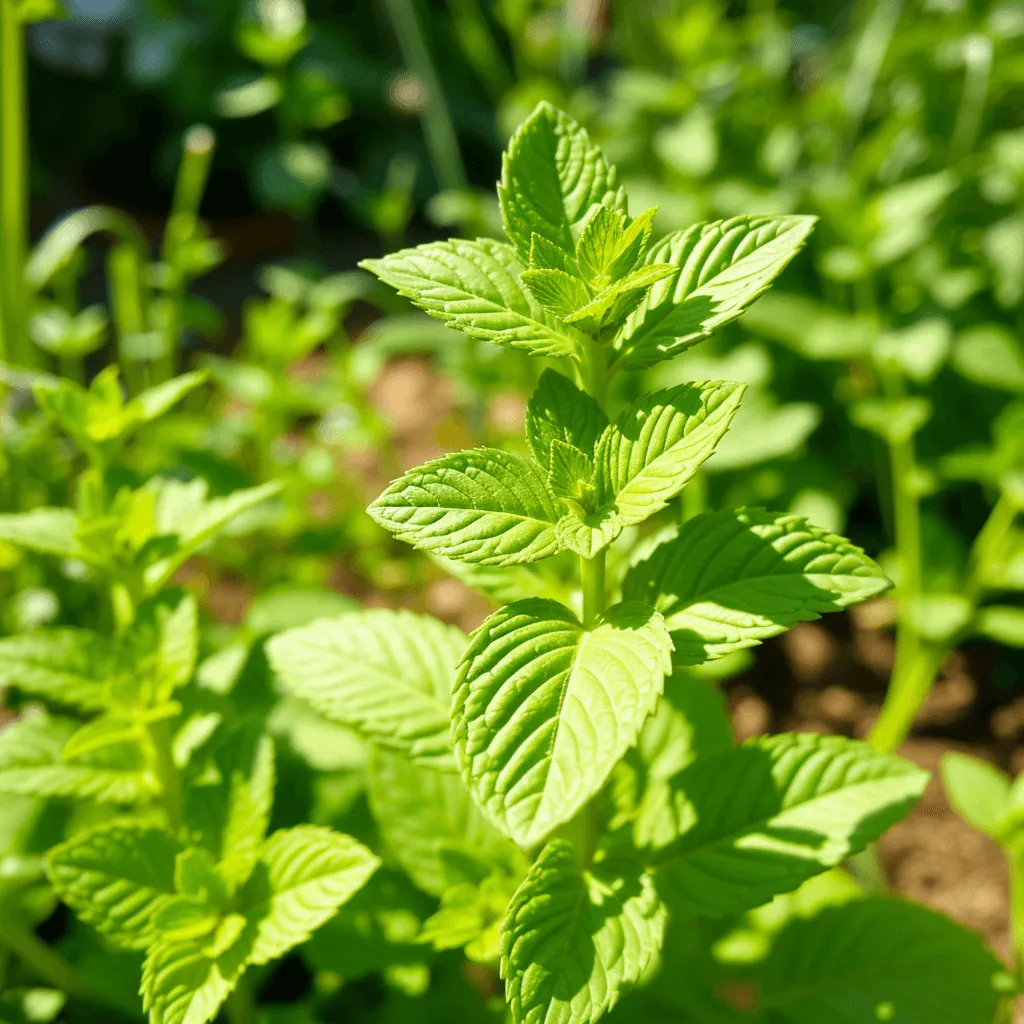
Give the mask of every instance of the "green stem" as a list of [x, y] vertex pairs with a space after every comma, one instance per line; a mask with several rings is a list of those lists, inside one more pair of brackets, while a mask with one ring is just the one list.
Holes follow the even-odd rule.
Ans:
[[0, 266], [3, 270], [0, 285], [0, 357], [24, 365], [32, 365], [34, 352], [27, 340], [26, 321], [27, 313], [24, 277], [28, 231], [28, 175], [27, 102], [25, 78], [25, 46], [24, 31], [13, 0], [0, 0]]
[[144, 282], [145, 258], [132, 244], [120, 243], [111, 250], [107, 260], [109, 299], [117, 340], [117, 358], [129, 395], [133, 396], [143, 389], [142, 361], [131, 350], [131, 343], [145, 332], [148, 297]]
[[12, 952], [41, 980], [77, 998], [89, 998], [90, 991], [86, 983], [74, 968], [59, 954], [28, 929], [20, 926], [9, 920], [0, 920], [0, 943]]
[[159, 781], [162, 794], [164, 807], [171, 829], [177, 831], [182, 823], [182, 797], [180, 777], [173, 759], [172, 746], [172, 719], [163, 719], [150, 723], [147, 727], [154, 755], [153, 767]]
[[858, 40], [843, 89], [843, 104], [846, 110], [848, 126], [848, 139], [851, 145], [858, 134], [902, 12], [902, 0], [877, 0]]
[[1017, 845], [1006, 848], [1008, 862], [1010, 885], [1010, 917], [1014, 970], [1018, 986], [1024, 992], [1024, 849]]
[[167, 307], [165, 311], [163, 356], [155, 368], [155, 382], [159, 383], [171, 378], [176, 371], [178, 349], [183, 319], [183, 310], [187, 296], [188, 278], [182, 259], [184, 248], [195, 237], [200, 204], [206, 185], [215, 145], [214, 132], [204, 124], [192, 128], [186, 133], [182, 159], [177, 179], [170, 213], [164, 235], [162, 255], [168, 277], [167, 286]]
[[255, 1024], [258, 1020], [258, 1012], [256, 999], [250, 976], [242, 975], [238, 980], [237, 986], [228, 999], [225, 1005], [226, 1015], [230, 1024]]
[[880, 751], [894, 752], [903, 744], [922, 705], [930, 692], [933, 682], [949, 652], [946, 645], [929, 643], [907, 630], [898, 632], [896, 662], [882, 709], [868, 737], [868, 742]]
[[586, 627], [591, 627], [605, 610], [606, 592], [605, 570], [606, 566], [606, 551], [601, 551], [592, 559], [580, 558], [582, 592], [583, 598], [583, 622]]
[[709, 506], [708, 479], [705, 473], [698, 471], [687, 483], [681, 494], [680, 503], [681, 522], [685, 522], [708, 510]]
[[954, 162], [968, 154], [974, 146], [981, 124], [988, 92], [993, 62], [993, 49], [991, 41], [983, 35], [973, 34], [964, 41], [964, 54], [965, 68], [963, 88], [957, 110], [950, 146], [950, 159]]
[[426, 94], [420, 121], [436, 178], [443, 189], [461, 189], [467, 186], [467, 178], [453, 122], [432, 60], [412, 0], [384, 0], [396, 35], [403, 59], [408, 69], [422, 84]]

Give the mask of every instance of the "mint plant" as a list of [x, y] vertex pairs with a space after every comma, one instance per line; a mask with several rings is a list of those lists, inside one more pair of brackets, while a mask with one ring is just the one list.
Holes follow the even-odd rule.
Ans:
[[[517, 131], [505, 157], [499, 195], [509, 243], [487, 240], [430, 243], [362, 264], [425, 311], [468, 335], [549, 359], [527, 409], [527, 454], [484, 447], [453, 453], [405, 473], [371, 504], [369, 513], [392, 534], [435, 556], [502, 581], [506, 602], [470, 636], [408, 612], [353, 612], [283, 633], [268, 644], [271, 662], [286, 689], [365, 738], [373, 750], [368, 783], [371, 807], [393, 857], [442, 907], [425, 932], [431, 941], [497, 964], [513, 1021], [593, 1024], [636, 985], [651, 984], [659, 963], [670, 988], [700, 987], [673, 967], [685, 963], [671, 933], [756, 909], [860, 852], [913, 806], [928, 775], [905, 761], [845, 738], [785, 733], [734, 746], [723, 709], [693, 670], [810, 619], [883, 593], [891, 583], [859, 547], [797, 516], [752, 508], [714, 510], [636, 537], [677, 498], [726, 433], [744, 387], [723, 380], [683, 384], [642, 396], [617, 414], [612, 401], [618, 374], [666, 362], [743, 313], [796, 255], [814, 225], [811, 217], [757, 216], [699, 225], [651, 244], [654, 209], [631, 218], [616, 172], [573, 119], [543, 103]], [[884, 970], [876, 949], [890, 930], [903, 935], [906, 915], [899, 903], [880, 901], [805, 929], [780, 956], [800, 978], [795, 990], [770, 956], [754, 996], [763, 1020], [991, 1020], [998, 999], [989, 982], [997, 966], [967, 933], [929, 945], [919, 918], [906, 926], [921, 941], [920, 960], [879, 984], [886, 998], [864, 1001], [869, 985], [847, 979]], [[535, 564], [558, 554], [575, 559], [574, 595], [558, 601]], [[841, 971], [819, 948], [847, 932]]]
[[[0, 516], [0, 539], [76, 567], [101, 605], [96, 628], [54, 626], [0, 639], [0, 681], [23, 700], [18, 719], [0, 732], [0, 790], [6, 802], [23, 798], [49, 802], [63, 814], [63, 840], [45, 850], [44, 869], [56, 895], [117, 948], [142, 952], [141, 998], [153, 1024], [199, 1024], [213, 1019], [232, 991], [243, 985], [247, 968], [270, 963], [303, 941], [364, 885], [378, 867], [378, 858], [356, 840], [315, 824], [268, 832], [274, 796], [274, 748], [257, 718], [233, 715], [228, 704], [194, 682], [201, 639], [196, 599], [173, 581], [184, 562], [227, 528], [242, 531], [245, 515], [277, 494], [276, 483], [211, 498], [205, 481], [156, 476], [136, 483], [119, 457], [134, 432], [155, 420], [205, 381], [204, 374], [185, 374], [125, 401], [115, 368], [107, 368], [86, 389], [68, 380], [43, 380], [34, 388], [39, 407], [74, 442], [86, 461], [77, 483], [77, 507], [44, 507]], [[18, 892], [39, 883], [31, 870], [13, 892], [3, 892], [4, 920], [0, 941], [18, 951], [36, 975], [88, 1002], [104, 1005], [103, 979], [84, 977], [32, 936], [32, 914], [23, 921]]]

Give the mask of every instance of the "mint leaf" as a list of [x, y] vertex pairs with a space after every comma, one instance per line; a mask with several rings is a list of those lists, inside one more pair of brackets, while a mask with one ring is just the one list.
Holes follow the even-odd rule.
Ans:
[[472, 636], [453, 690], [452, 735], [458, 763], [478, 802], [515, 842], [525, 848], [537, 846], [556, 827], [571, 818], [604, 784], [618, 759], [634, 744], [645, 719], [653, 709], [670, 668], [671, 645], [660, 616], [642, 603], [620, 604], [608, 610], [594, 629], [586, 630], [569, 609], [553, 601], [536, 599], [516, 602], [491, 615]]
[[556, 438], [552, 441], [549, 453], [548, 486], [552, 494], [557, 498], [567, 499], [574, 504], [589, 508], [596, 494], [594, 486], [595, 470], [591, 457], [573, 445]]
[[665, 617], [675, 645], [674, 663], [694, 665], [752, 645], [825, 612], [838, 610], [887, 590], [891, 584], [875, 563], [849, 541], [809, 524], [799, 516], [756, 509], [736, 509], [705, 513], [683, 524], [677, 534], [628, 571], [622, 588], [625, 598], [653, 603]]
[[656, 284], [612, 341], [618, 362], [623, 368], [638, 370], [674, 356], [743, 313], [747, 307], [765, 291], [805, 243], [816, 218], [793, 216], [778, 217], [761, 215], [702, 224], [667, 237], [650, 249], [645, 260], [649, 264], [672, 264], [679, 268], [679, 275]]
[[506, 244], [486, 239], [462, 240], [425, 244], [374, 260], [365, 260], [359, 264], [432, 316], [476, 339], [540, 355], [557, 356], [574, 354], [582, 342], [582, 335], [545, 310], [521, 279], [523, 268], [513, 249]]
[[88, 549], [83, 546], [78, 537], [81, 522], [77, 514], [71, 509], [42, 507], [27, 512], [0, 514], [0, 540], [40, 553], [64, 558], [91, 561]]
[[279, 957], [305, 940], [359, 890], [376, 870], [380, 862], [370, 851], [350, 837], [320, 826], [302, 825], [271, 834], [260, 854], [260, 864], [240, 898], [246, 918], [255, 924], [256, 933], [248, 963], [263, 964]]
[[89, 630], [65, 627], [41, 630], [0, 639], [0, 686], [13, 687], [25, 693], [86, 711], [97, 711], [107, 706], [110, 698], [108, 683], [118, 670], [118, 662], [112, 643], [104, 637]]
[[943, 756], [941, 763], [941, 775], [947, 798], [955, 810], [969, 823], [980, 831], [997, 840], [1001, 840], [1011, 802], [1011, 782], [1002, 772], [987, 762], [964, 754], [950, 753]]
[[450, 688], [455, 668], [468, 642], [465, 634], [434, 619], [407, 612], [380, 609], [348, 613], [285, 632], [269, 642], [267, 649], [274, 670], [288, 691], [305, 700], [328, 719], [352, 727], [367, 738], [425, 763], [451, 764], [449, 724]]
[[405, 473], [368, 507], [368, 512], [381, 526], [417, 547], [450, 558], [488, 565], [508, 565], [539, 560], [555, 553], [558, 547], [552, 527], [559, 517], [537, 464], [499, 449], [477, 448], [445, 456]]
[[599, 437], [608, 424], [608, 419], [595, 400], [577, 387], [566, 377], [548, 368], [543, 374], [528, 403], [526, 421], [526, 432], [531, 451], [541, 466], [547, 468], [550, 464], [551, 441], [560, 440], [590, 455]]
[[598, 147], [592, 143], [586, 131], [566, 114], [542, 102], [516, 132], [503, 159], [502, 177], [498, 190], [506, 233], [524, 260], [530, 258], [532, 238], [534, 233], [571, 255], [575, 256], [577, 231], [593, 205], [609, 205], [625, 211], [625, 193], [618, 187], [616, 171], [607, 165]]
[[787, 734], [762, 738], [729, 751], [697, 760], [670, 780], [671, 800], [656, 804], [636, 821], [636, 841], [654, 864], [662, 865], [658, 886], [666, 897], [671, 893], [674, 913], [718, 916], [758, 906], [858, 852], [906, 814], [924, 791], [929, 774], [902, 759], [876, 752], [866, 744], [838, 737], [809, 734]]
[[149, 1013], [149, 1024], [206, 1024], [215, 1018], [219, 1009], [234, 988], [244, 968], [244, 950], [234, 951], [208, 950], [205, 936], [186, 941], [164, 940], [151, 947], [144, 962], [141, 991], [144, 1009]]
[[131, 418], [140, 423], [148, 423], [160, 417], [208, 379], [207, 371], [198, 371], [181, 375], [163, 383], [142, 391], [139, 395], [127, 404], [126, 411]]
[[476, 884], [497, 870], [514, 875], [519, 869], [519, 853], [481, 812], [460, 775], [415, 763], [403, 756], [383, 749], [373, 751], [368, 770], [368, 795], [371, 809], [387, 849], [418, 888], [433, 896], [441, 896], [451, 885]]
[[503, 925], [500, 952], [500, 974], [506, 982], [506, 996], [515, 1024], [542, 1024], [556, 1021], [571, 1024], [592, 1024], [610, 1010], [628, 987], [640, 979], [662, 946], [666, 915], [648, 876], [605, 877], [582, 870], [571, 844], [557, 839], [544, 848], [511, 902]]
[[220, 858], [217, 864], [218, 873], [233, 887], [241, 886], [249, 879], [258, 861], [269, 823], [274, 797], [274, 788], [276, 780], [274, 746], [269, 737], [261, 736], [257, 742], [251, 763], [231, 773], [228, 781], [229, 791], [226, 818], [220, 841]]
[[607, 505], [592, 513], [586, 513], [580, 509], [573, 509], [561, 518], [556, 525], [555, 532], [560, 546], [577, 554], [582, 558], [591, 559], [616, 539], [623, 529], [624, 524], [615, 507]]
[[558, 269], [533, 269], [522, 272], [522, 280], [538, 303], [561, 320], [568, 320], [576, 311], [590, 302], [591, 296], [584, 283], [577, 277]]
[[736, 412], [746, 385], [724, 382], [695, 382], [644, 396], [627, 409], [602, 433], [595, 455], [598, 473], [599, 501], [613, 502], [624, 525], [639, 523], [661, 509], [678, 494], [703, 462], [710, 457]]
[[63, 747], [76, 730], [77, 722], [40, 714], [25, 716], [0, 732], [0, 792], [47, 797], [72, 797], [119, 804], [128, 804], [147, 801], [158, 793], [158, 784], [148, 767], [142, 750], [138, 746], [122, 745], [107, 748], [69, 761], [62, 760]]
[[95, 927], [119, 945], [131, 949], [144, 949], [158, 937], [153, 926], [153, 916], [175, 896], [174, 879], [175, 858], [182, 849], [176, 839], [165, 831], [139, 824], [115, 823], [91, 829], [50, 850], [46, 859], [47, 873], [57, 894], [81, 919]]
[[999, 996], [991, 982], [1001, 967], [975, 934], [934, 911], [895, 899], [873, 898], [824, 909], [811, 918], [792, 920], [778, 936], [758, 976], [759, 999], [774, 1021], [784, 1024], [852, 1024], [880, 1020], [895, 1024], [961, 1024], [994, 1020]]
[[[576, 248], [577, 264], [584, 277], [596, 287], [604, 287], [610, 280], [612, 276], [609, 272], [623, 244], [628, 218], [621, 210], [608, 206], [598, 206], [586, 221]], [[634, 267], [628, 266], [623, 272], [628, 273]]]

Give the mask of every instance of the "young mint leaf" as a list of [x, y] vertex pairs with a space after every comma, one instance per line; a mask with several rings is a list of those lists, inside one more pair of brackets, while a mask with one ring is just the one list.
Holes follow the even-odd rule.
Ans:
[[1024, 608], [1006, 605], [989, 605], [979, 610], [972, 625], [972, 630], [975, 634], [1005, 645], [1019, 648], [1024, 646]]
[[1010, 805], [1011, 781], [992, 764], [964, 754], [951, 753], [943, 756], [941, 763], [941, 775], [947, 798], [955, 810], [969, 823], [980, 831], [997, 840], [1001, 839]]
[[756, 979], [760, 1000], [772, 1019], [780, 1024], [859, 1024], [868, 1020], [902, 1024], [965, 1024], [969, 1021], [988, 1022], [995, 1018], [999, 996], [991, 982], [1001, 967], [977, 935], [943, 915], [901, 900], [877, 897], [821, 910], [811, 918], [792, 920], [778, 936]]
[[520, 855], [516, 849], [481, 812], [460, 775], [415, 763], [402, 755], [383, 749], [373, 751], [368, 770], [368, 794], [370, 806], [387, 849], [416, 886], [426, 893], [439, 898], [451, 885], [476, 884], [497, 870], [514, 875], [520, 871]]
[[144, 1009], [149, 1013], [149, 1024], [206, 1024], [215, 1018], [218, 1011], [235, 986], [244, 968], [244, 947], [237, 951], [225, 951], [215, 954], [208, 950], [204, 936], [196, 939], [183, 941], [164, 940], [151, 947], [144, 962], [141, 991]]
[[607, 271], [610, 278], [614, 279], [625, 276], [637, 268], [646, 250], [651, 235], [654, 219], [659, 207], [653, 207], [641, 213], [630, 223], [623, 236], [619, 247]]
[[523, 268], [513, 249], [504, 243], [486, 239], [476, 241], [456, 240], [423, 245], [359, 264], [432, 316], [476, 339], [545, 356], [573, 355], [578, 349], [583, 338], [577, 331], [562, 324], [539, 304], [521, 279]]
[[563, 320], [569, 320], [576, 311], [590, 303], [591, 296], [584, 283], [577, 277], [558, 269], [531, 269], [522, 272], [522, 280], [538, 303], [548, 311]]
[[142, 742], [145, 736], [145, 731], [141, 724], [133, 718], [114, 711], [95, 718], [81, 726], [68, 738], [61, 751], [63, 761], [71, 763], [95, 752], [124, 745]]
[[468, 642], [461, 630], [411, 612], [378, 609], [348, 613], [285, 632], [271, 640], [266, 648], [273, 668], [287, 691], [305, 700], [328, 719], [353, 728], [370, 740], [425, 763], [450, 764], [449, 722], [450, 688], [456, 665]]
[[191, 392], [206, 382], [209, 374], [205, 371], [199, 371], [184, 374], [143, 391], [127, 404], [126, 411], [133, 420], [139, 423], [148, 423], [162, 416]]
[[181, 851], [176, 858], [174, 870], [174, 879], [175, 891], [180, 895], [211, 909], [220, 909], [227, 905], [230, 894], [226, 880], [219, 872], [213, 856], [208, 850], [200, 847], [190, 847]]
[[57, 894], [81, 919], [95, 927], [119, 945], [131, 949], [145, 949], [158, 937], [153, 926], [154, 915], [174, 897], [174, 861], [182, 847], [168, 832], [142, 825], [115, 823], [91, 829], [50, 850], [46, 859], [47, 874]]
[[0, 514], [0, 540], [32, 551], [63, 558], [91, 562], [90, 552], [79, 539], [81, 520], [72, 509], [41, 507], [26, 512]]
[[261, 736], [257, 742], [252, 762], [230, 775], [227, 813], [220, 844], [220, 858], [217, 864], [217, 870], [231, 888], [237, 888], [249, 879], [258, 861], [269, 824], [274, 795], [275, 776], [275, 759], [273, 742], [266, 736]]
[[[595, 208], [583, 227], [576, 250], [576, 257], [579, 270], [590, 284], [599, 290], [607, 285], [611, 279], [610, 270], [623, 245], [628, 219], [624, 212], [609, 206], [600, 206]], [[624, 272], [629, 273], [630, 267]]]
[[654, 264], [639, 268], [608, 284], [585, 305], [565, 317], [567, 323], [583, 325], [591, 332], [595, 332], [611, 323], [617, 323], [640, 302], [643, 292], [659, 281], [675, 275], [678, 269], [670, 264]]
[[746, 385], [724, 382], [695, 382], [644, 396], [625, 411], [603, 433], [598, 443], [595, 458], [598, 474], [599, 500], [614, 503], [624, 524], [640, 523], [663, 507], [681, 491], [685, 483], [713, 452], [737, 411]]
[[548, 483], [549, 490], [557, 498], [563, 498], [587, 510], [592, 509], [596, 492], [594, 487], [595, 473], [593, 461], [590, 456], [571, 444], [556, 438], [551, 443], [549, 456]]
[[424, 923], [418, 937], [419, 942], [429, 943], [437, 950], [464, 948], [466, 958], [472, 962], [488, 964], [498, 961], [502, 922], [515, 889], [507, 875], [495, 874], [488, 877], [478, 886], [466, 884], [453, 886], [442, 895], [440, 909]]
[[561, 547], [571, 551], [586, 559], [591, 559], [615, 540], [622, 531], [624, 524], [614, 506], [606, 505], [596, 511], [588, 513], [581, 509], [572, 509], [560, 518], [555, 528], [556, 537]]
[[640, 979], [662, 946], [666, 915], [648, 875], [606, 877], [582, 870], [572, 845], [557, 839], [546, 846], [513, 898], [502, 928], [500, 973], [506, 984], [506, 995], [514, 1024], [541, 1024], [558, 1021], [567, 1024], [593, 1024], [614, 1006], [625, 990]]
[[48, 797], [91, 799], [106, 803], [127, 804], [147, 801], [159, 792], [158, 783], [150, 771], [141, 747], [126, 744], [108, 748], [68, 761], [62, 759], [63, 746], [76, 730], [77, 722], [40, 714], [27, 716], [0, 732], [0, 792]]
[[472, 636], [453, 690], [452, 735], [456, 758], [475, 797], [502, 830], [523, 848], [535, 847], [559, 825], [569, 820], [604, 784], [619, 758], [634, 744], [643, 723], [654, 707], [669, 669], [671, 646], [660, 615], [641, 603], [620, 604], [608, 610], [594, 628], [587, 631], [567, 608], [553, 601], [537, 599], [517, 602], [492, 614]]
[[625, 192], [618, 186], [616, 171], [606, 163], [598, 147], [592, 143], [585, 130], [567, 115], [545, 102], [540, 104], [516, 132], [503, 159], [502, 177], [498, 192], [506, 233], [524, 260], [530, 257], [533, 234], [537, 234], [570, 255], [575, 256], [576, 232], [594, 205], [608, 205], [626, 211]]
[[252, 964], [263, 964], [279, 957], [304, 941], [360, 889], [377, 869], [381, 862], [370, 851], [350, 837], [320, 826], [303, 825], [276, 832], [269, 837], [260, 855], [260, 863], [241, 896], [241, 905], [246, 918], [255, 926], [256, 935], [247, 961]]
[[508, 565], [539, 560], [558, 551], [553, 527], [559, 516], [538, 465], [521, 457], [498, 449], [476, 448], [442, 457], [410, 471], [389, 486], [367, 509], [370, 514], [381, 526], [419, 548], [451, 558], [487, 565]]
[[57, 704], [70, 706], [85, 711], [98, 711], [106, 707], [110, 699], [108, 683], [119, 669], [115, 648], [108, 639], [90, 630], [62, 627], [0, 638], [0, 686], [10, 687]]
[[647, 264], [671, 264], [679, 268], [678, 276], [656, 284], [618, 333], [612, 344], [622, 368], [638, 370], [672, 357], [743, 313], [770, 285], [802, 247], [814, 225], [816, 218], [791, 216], [753, 216], [702, 224], [670, 236], [651, 248], [646, 257]]
[[784, 734], [760, 739], [720, 754], [697, 760], [670, 780], [671, 800], [646, 808], [636, 822], [636, 842], [660, 868], [658, 885], [665, 898], [671, 893], [673, 913], [718, 916], [758, 906], [858, 852], [904, 816], [922, 794], [929, 775], [907, 761], [877, 752], [865, 744], [839, 737], [810, 734]]
[[665, 617], [675, 645], [674, 663], [695, 665], [753, 645], [824, 612], [839, 610], [885, 591], [891, 585], [878, 566], [853, 544], [796, 516], [757, 509], [735, 509], [705, 513], [685, 523], [674, 537], [629, 569], [622, 588], [625, 598], [654, 603]]
[[527, 439], [534, 457], [542, 467], [550, 466], [550, 450], [552, 441], [558, 439], [590, 455], [593, 451], [599, 437], [608, 424], [608, 418], [593, 398], [578, 388], [566, 377], [548, 368], [543, 374], [527, 406], [526, 425]]
[[579, 277], [579, 269], [576, 261], [570, 253], [539, 235], [534, 233], [531, 238], [529, 261], [529, 269], [552, 269], [561, 271], [570, 276]]

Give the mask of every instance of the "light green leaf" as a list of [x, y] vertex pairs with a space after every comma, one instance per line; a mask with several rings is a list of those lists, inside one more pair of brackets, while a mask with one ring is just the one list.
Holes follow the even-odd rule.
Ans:
[[583, 514], [574, 508], [561, 518], [556, 525], [556, 536], [561, 547], [573, 552], [586, 559], [591, 559], [616, 539], [622, 531], [624, 525], [614, 506], [606, 506], [592, 513]]
[[62, 758], [62, 749], [77, 727], [74, 721], [42, 715], [24, 717], [0, 732], [0, 792], [48, 797], [72, 797], [121, 804], [135, 803], [151, 799], [158, 791], [158, 784], [148, 768], [142, 750], [135, 746], [123, 745], [109, 748], [66, 762]]
[[145, 949], [158, 937], [153, 926], [154, 915], [173, 898], [175, 858], [182, 847], [168, 832], [142, 825], [114, 823], [89, 830], [50, 850], [47, 856], [47, 872], [57, 894], [81, 918], [125, 948]]
[[957, 177], [951, 170], [944, 171], [901, 182], [882, 191], [873, 199], [865, 213], [865, 220], [876, 228], [876, 234], [869, 247], [869, 254], [876, 266], [884, 266], [901, 258], [926, 241], [934, 228], [934, 222], [943, 205], [957, 186]]
[[106, 685], [117, 671], [117, 658], [112, 644], [104, 637], [89, 630], [63, 627], [0, 638], [0, 686], [11, 687], [58, 704], [70, 705], [89, 712], [103, 709], [109, 701], [109, 689]]
[[898, 399], [868, 398], [859, 400], [850, 406], [850, 419], [856, 425], [880, 437], [890, 445], [905, 443], [922, 429], [932, 417], [933, 407], [929, 400], [920, 396], [910, 396]]
[[635, 830], [637, 843], [661, 869], [658, 885], [664, 895], [672, 894], [673, 913], [718, 916], [758, 906], [858, 852], [905, 815], [923, 793], [929, 775], [910, 763], [845, 738], [810, 734], [782, 734], [757, 740], [721, 754], [699, 759], [671, 779], [671, 800], [639, 818]]
[[478, 886], [464, 884], [451, 887], [442, 896], [440, 909], [425, 921], [418, 937], [419, 942], [429, 943], [437, 950], [464, 948], [467, 959], [480, 963], [494, 963], [498, 960], [501, 925], [515, 888], [507, 876], [496, 874], [487, 878]]
[[69, 737], [61, 751], [62, 759], [66, 762], [73, 762], [93, 753], [109, 748], [143, 741], [145, 733], [141, 724], [134, 719], [115, 712], [109, 712], [91, 720], [80, 727]]
[[777, 938], [757, 980], [760, 999], [774, 1021], [785, 1024], [857, 1024], [880, 1021], [890, 1024], [986, 1024], [995, 1018], [998, 996], [991, 981], [1001, 967], [976, 935], [942, 915], [907, 902], [881, 897], [824, 909], [812, 918], [792, 921]]
[[541, 306], [521, 280], [523, 268], [511, 246], [493, 240], [481, 239], [476, 241], [456, 240], [428, 244], [397, 252], [379, 259], [365, 260], [360, 264], [432, 316], [476, 339], [547, 356], [573, 355], [581, 344], [582, 334], [561, 323]]
[[977, 324], [966, 329], [957, 336], [951, 358], [953, 368], [963, 377], [972, 382], [996, 389], [1020, 394], [1024, 392], [1024, 345], [1014, 333], [1000, 324]]
[[41, 507], [27, 512], [0, 514], [0, 540], [34, 551], [64, 558], [89, 561], [88, 552], [78, 539], [80, 519], [72, 509]]
[[1006, 645], [1016, 647], [1024, 647], [1024, 608], [1011, 606], [993, 605], [980, 609], [973, 625], [976, 634]]
[[549, 456], [548, 485], [550, 491], [555, 497], [568, 499], [574, 503], [586, 507], [593, 501], [595, 494], [594, 484], [595, 472], [593, 462], [590, 456], [574, 446], [556, 438], [551, 443]]
[[247, 771], [235, 771], [230, 775], [227, 813], [220, 843], [220, 859], [217, 865], [218, 873], [233, 887], [241, 886], [249, 879], [258, 861], [269, 823], [274, 798], [275, 774], [275, 759], [273, 742], [266, 736], [261, 736], [256, 745], [253, 759]]
[[503, 159], [502, 179], [498, 191], [506, 233], [524, 260], [530, 257], [532, 238], [535, 233], [574, 257], [576, 248], [576, 234], [593, 205], [608, 205], [626, 211], [625, 193], [618, 187], [616, 171], [607, 165], [598, 147], [593, 144], [584, 129], [563, 112], [542, 102], [516, 132]]
[[613, 502], [624, 525], [639, 523], [661, 509], [680, 492], [702, 463], [711, 456], [737, 410], [746, 385], [726, 382], [694, 382], [644, 396], [620, 415], [614, 424], [606, 428], [598, 443], [595, 457], [598, 475], [599, 501]]
[[583, 871], [571, 844], [557, 839], [545, 848], [511, 901], [502, 931], [500, 973], [506, 984], [506, 996], [515, 1024], [593, 1024], [614, 1006], [622, 993], [640, 979], [659, 950], [664, 936], [665, 914], [649, 876], [605, 877]]
[[266, 645], [271, 664], [287, 691], [304, 699], [328, 719], [353, 728], [369, 739], [424, 763], [450, 764], [449, 718], [450, 692], [456, 666], [469, 640], [461, 631], [430, 618], [409, 612], [378, 609], [348, 613], [281, 634]]
[[702, 514], [683, 525], [674, 537], [629, 569], [622, 588], [625, 598], [653, 603], [664, 616], [675, 645], [674, 663], [694, 665], [756, 644], [801, 622], [815, 619], [823, 612], [836, 611], [883, 592], [892, 585], [876, 564], [853, 544], [796, 516], [757, 509], [731, 509]]
[[587, 631], [567, 608], [553, 601], [537, 599], [517, 602], [496, 612], [473, 634], [453, 691], [452, 737], [458, 763], [478, 802], [510, 837], [522, 847], [535, 847], [556, 827], [571, 818], [603, 786], [616, 763], [635, 742], [644, 721], [653, 710], [670, 667], [671, 644], [660, 616], [643, 603], [620, 604], [609, 609], [594, 628]]
[[385, 750], [375, 750], [368, 769], [368, 795], [371, 809], [387, 848], [401, 867], [419, 888], [433, 896], [440, 896], [450, 885], [476, 884], [498, 869], [514, 875], [519, 867], [519, 851], [483, 816], [460, 775], [414, 763], [404, 756]]
[[127, 405], [126, 412], [139, 422], [148, 423], [160, 417], [208, 379], [207, 371], [199, 371], [184, 374], [143, 391]]
[[953, 645], [956, 639], [969, 625], [974, 613], [974, 603], [964, 594], [958, 592], [918, 594], [904, 603], [906, 620], [919, 636], [936, 643]]
[[577, 310], [589, 303], [591, 296], [584, 283], [577, 277], [558, 269], [530, 269], [523, 272], [521, 276], [523, 282], [540, 305], [560, 319], [567, 319]]
[[[593, 282], [600, 281], [610, 269], [623, 244], [628, 219], [623, 212], [613, 207], [603, 205], [595, 208], [584, 224], [576, 250], [576, 256], [579, 269], [587, 280]], [[626, 267], [624, 273], [628, 273], [633, 267]]]
[[964, 754], [950, 753], [943, 756], [941, 763], [941, 775], [947, 798], [955, 810], [970, 824], [982, 832], [999, 840], [1009, 806], [1011, 783], [1005, 775], [989, 763]]
[[371, 516], [386, 529], [416, 546], [443, 556], [486, 565], [508, 565], [539, 560], [555, 553], [558, 549], [553, 527], [559, 516], [538, 465], [526, 459], [498, 449], [476, 448], [442, 457], [410, 471], [390, 485], [367, 509]]
[[587, 330], [593, 332], [610, 325], [617, 325], [641, 300], [643, 292], [659, 281], [675, 276], [677, 268], [670, 264], [653, 264], [640, 267], [619, 279], [611, 282], [587, 303], [565, 317], [566, 323], [583, 325]]
[[947, 358], [952, 342], [952, 328], [949, 321], [940, 317], [929, 317], [901, 330], [888, 332], [879, 336], [872, 345], [872, 359], [883, 372], [897, 372], [919, 383], [928, 383], [933, 379]]
[[207, 951], [205, 940], [200, 938], [189, 941], [163, 941], [149, 949], [143, 968], [142, 985], [143, 1007], [149, 1014], [149, 1024], [206, 1024], [215, 1018], [219, 1009], [235, 986], [244, 966], [244, 955], [216, 956]]
[[621, 328], [613, 343], [618, 362], [626, 369], [642, 369], [677, 354], [737, 317], [766, 290], [805, 243], [816, 218], [792, 216], [753, 216], [703, 224], [669, 236], [651, 248], [646, 257], [647, 264], [672, 264], [680, 268], [678, 276], [657, 283]]
[[257, 933], [247, 962], [254, 964], [268, 963], [303, 942], [361, 888], [379, 866], [379, 859], [354, 839], [320, 826], [302, 825], [273, 833], [267, 841], [260, 855], [260, 865], [241, 896], [246, 918], [256, 923]]
[[575, 386], [569, 379], [548, 368], [543, 374], [527, 406], [526, 427], [527, 439], [534, 457], [542, 467], [549, 467], [551, 442], [558, 439], [590, 455], [593, 451], [598, 439], [608, 424], [608, 418], [595, 400]]

